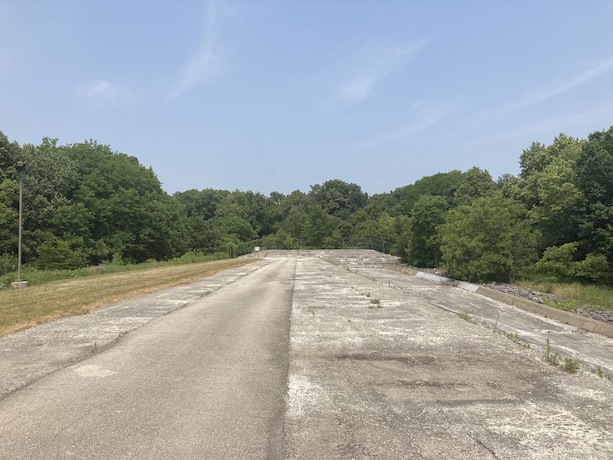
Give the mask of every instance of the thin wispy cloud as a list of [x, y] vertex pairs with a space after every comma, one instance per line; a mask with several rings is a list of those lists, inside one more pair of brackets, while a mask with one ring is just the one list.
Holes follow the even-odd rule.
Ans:
[[[554, 136], [560, 133], [565, 132], [570, 135], [577, 129], [584, 130], [585, 128], [594, 130], [605, 129], [610, 125], [611, 119], [611, 113], [613, 113], [613, 101], [596, 109], [569, 113], [545, 118], [535, 123], [531, 123], [514, 130], [504, 132], [497, 134], [476, 139], [471, 143], [475, 145], [485, 145], [511, 141], [517, 139], [534, 139], [546, 132], [548, 136]], [[548, 139], [540, 139], [545, 142]]]
[[409, 138], [421, 132], [425, 131], [438, 124], [449, 115], [450, 109], [447, 107], [424, 102], [420, 102], [415, 104], [411, 107], [412, 119], [399, 127], [384, 133], [361, 145], [360, 149], [368, 149], [376, 147]]
[[74, 93], [77, 97], [89, 101], [98, 106], [107, 105], [116, 105], [123, 104], [133, 96], [133, 92], [125, 85], [107, 80], [100, 79], [81, 83], [75, 88]]
[[584, 71], [564, 79], [558, 79], [534, 91], [529, 92], [526, 96], [510, 106], [510, 110], [516, 110], [523, 109], [535, 105], [558, 95], [562, 94], [602, 76], [607, 74], [613, 71], [613, 56], [610, 56]]
[[233, 10], [226, 5], [216, 1], [211, 1], [208, 6], [203, 32], [202, 39], [197, 49], [188, 60], [181, 70], [179, 79], [174, 83], [169, 94], [168, 99], [174, 99], [199, 84], [214, 80], [222, 74], [222, 61], [219, 55], [218, 44], [220, 29], [223, 18], [233, 13]]
[[350, 103], [358, 103], [370, 96], [375, 90], [376, 86], [387, 76], [396, 71], [409, 61], [427, 44], [428, 40], [423, 39], [407, 44], [396, 43], [392, 44], [384, 44], [372, 42], [362, 46], [356, 50], [352, 59], [351, 70], [352, 76], [339, 86], [336, 94], [340, 99]]
[[[524, 96], [514, 102], [492, 106], [470, 113], [465, 114], [461, 124], [466, 127], [476, 127], [491, 123], [495, 120], [499, 120], [499, 123], [508, 123], [508, 121], [500, 122], [500, 120], [504, 120], [517, 114], [519, 112], [534, 107], [543, 102], [570, 91], [582, 85], [584, 85], [598, 78], [613, 72], [613, 55], [600, 61], [589, 68], [578, 73], [562, 79], [557, 79], [537, 89], [533, 90], [527, 91]], [[535, 131], [535, 127], [532, 122], [530, 127], [522, 128], [527, 134]], [[489, 142], [490, 137], [484, 137], [483, 140]], [[577, 119], [580, 123], [581, 116]]]

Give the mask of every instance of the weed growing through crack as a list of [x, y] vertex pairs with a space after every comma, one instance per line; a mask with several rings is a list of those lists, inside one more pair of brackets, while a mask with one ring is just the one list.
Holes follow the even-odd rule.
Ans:
[[596, 374], [599, 378], [601, 378], [605, 379], [609, 381], [613, 381], [613, 376], [604, 372], [599, 366], [596, 370], [592, 369], [592, 372]]
[[372, 309], [377, 308], [382, 308], [382, 306], [380, 303], [380, 299], [378, 298], [373, 298], [371, 299], [370, 300], [371, 306], [368, 308]]
[[544, 357], [546, 361], [553, 365], [559, 366], [560, 362], [560, 356], [558, 353], [552, 352], [550, 340], [548, 338], [546, 341], [546, 349], [544, 353]]
[[[544, 353], [544, 357], [546, 361], [553, 365], [562, 367], [566, 372], [573, 374], [577, 373], [581, 365], [575, 360], [569, 357], [562, 358], [558, 353], [553, 352], [551, 348], [551, 344], [549, 338], [546, 341], [546, 349]], [[599, 369], [599, 376], [603, 372]]]
[[570, 357], [566, 357], [565, 359], [564, 357], [564, 370], [569, 373], [573, 374], [578, 372], [579, 367], [579, 363], [571, 358]]
[[459, 314], [459, 316], [460, 318], [466, 321], [470, 321], [470, 316], [467, 312], [463, 312]]
[[508, 339], [512, 341], [519, 346], [525, 348], [530, 348], [530, 344], [521, 340], [517, 332], [513, 333], [507, 333], [506, 336]]

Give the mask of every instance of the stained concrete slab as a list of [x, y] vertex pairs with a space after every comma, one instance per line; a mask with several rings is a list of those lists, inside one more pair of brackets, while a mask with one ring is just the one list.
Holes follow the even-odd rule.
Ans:
[[[366, 254], [334, 253], [329, 263], [324, 255], [298, 254], [291, 327], [289, 391], [285, 422], [288, 458], [303, 459], [327, 458], [506, 459], [609, 459], [613, 450], [613, 384], [587, 370], [571, 375], [545, 361], [541, 346], [522, 347], [476, 319], [482, 310], [499, 321], [497, 327], [513, 327], [542, 345], [539, 337], [550, 337], [559, 348], [588, 338], [591, 347], [600, 347], [603, 354], [594, 361], [611, 368], [610, 339], [578, 332], [567, 326], [534, 316], [479, 295], [388, 270], [373, 263], [360, 265]], [[458, 314], [467, 311], [474, 320], [465, 320]]]
[[[369, 251], [265, 251], [266, 259], [189, 285], [140, 297], [73, 319], [65, 319], [0, 339], [0, 391], [5, 395], [79, 359], [85, 372], [100, 372], [83, 360], [101, 348], [112, 346], [121, 335], [207, 295], [281, 257], [296, 259], [290, 338], [288, 391], [284, 417], [285, 458], [302, 459], [338, 458], [495, 459], [609, 459], [613, 450], [613, 383], [591, 371], [599, 367], [603, 373], [613, 372], [613, 341], [470, 292], [387, 269], [396, 259]], [[569, 374], [545, 361], [543, 354], [548, 338], [554, 351], [583, 363], [577, 374]], [[519, 344], [506, 336], [518, 337]]]
[[122, 301], [84, 315], [64, 318], [34, 327], [0, 338], [0, 398], [72, 363], [82, 360], [115, 343], [120, 337], [158, 317], [165, 315], [186, 305], [267, 265], [270, 261], [262, 260], [255, 263], [224, 271], [212, 276], [188, 285], [173, 287]]

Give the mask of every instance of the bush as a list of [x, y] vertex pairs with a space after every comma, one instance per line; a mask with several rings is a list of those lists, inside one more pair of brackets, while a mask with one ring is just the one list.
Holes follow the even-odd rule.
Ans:
[[560, 246], [553, 246], [546, 249], [541, 259], [534, 266], [536, 273], [552, 281], [572, 278], [577, 273], [577, 266], [574, 260], [577, 252], [578, 242], [574, 242], [564, 244]]
[[5, 254], [0, 255], [0, 276], [15, 272], [17, 271], [17, 257], [13, 255], [5, 253]]
[[34, 262], [37, 268], [43, 269], [54, 270], [73, 269], [86, 266], [87, 258], [85, 253], [78, 248], [76, 249], [71, 247], [70, 242], [59, 239], [51, 239], [41, 243], [37, 249], [38, 258]]
[[610, 266], [606, 257], [602, 254], [597, 254], [589, 253], [584, 260], [576, 263], [576, 276], [588, 281], [599, 283], [610, 284], [613, 280], [613, 271]]
[[450, 277], [474, 282], [493, 281], [511, 281], [533, 263], [535, 252], [535, 235], [523, 218], [524, 210], [519, 204], [498, 194], [477, 199], [469, 205], [462, 205], [448, 212], [445, 223], [437, 227], [442, 243], [441, 247], [443, 267]]

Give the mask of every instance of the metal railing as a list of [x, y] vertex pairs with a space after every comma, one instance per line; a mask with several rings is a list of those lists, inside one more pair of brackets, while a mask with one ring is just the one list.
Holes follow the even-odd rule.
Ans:
[[390, 254], [395, 251], [396, 243], [386, 241], [374, 238], [347, 238], [338, 240], [331, 244], [327, 244], [325, 248], [306, 245], [300, 240], [296, 240], [289, 243], [279, 238], [269, 237], [264, 238], [241, 243], [237, 245], [228, 246], [228, 253], [229, 257], [237, 257], [253, 253], [258, 249], [265, 250], [280, 250], [303, 249], [369, 249], [383, 253]]

